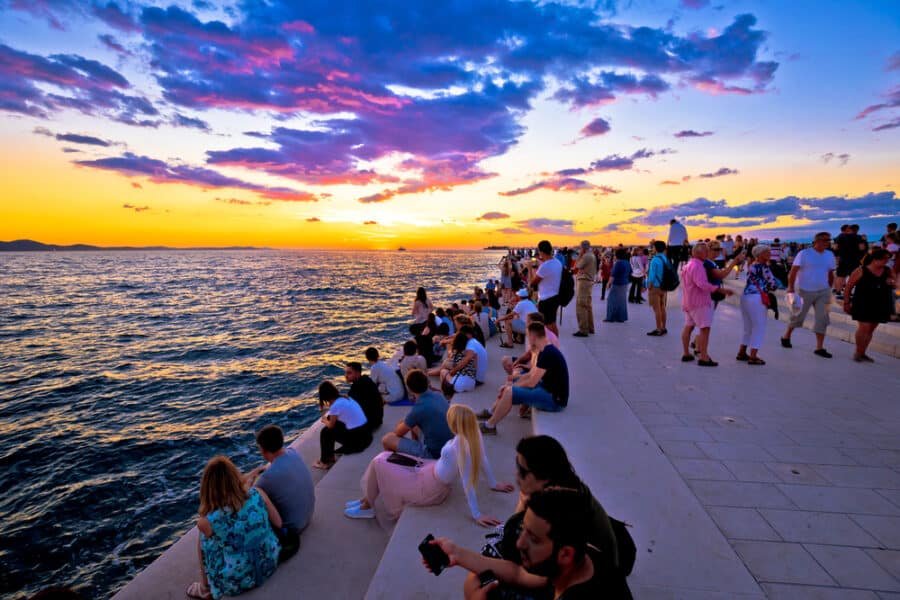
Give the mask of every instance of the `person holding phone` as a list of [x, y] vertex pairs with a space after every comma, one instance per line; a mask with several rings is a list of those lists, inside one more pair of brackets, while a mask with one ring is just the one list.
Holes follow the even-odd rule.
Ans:
[[371, 519], [375, 517], [375, 501], [380, 498], [388, 517], [393, 520], [397, 520], [405, 506], [429, 506], [441, 504], [449, 495], [452, 483], [459, 476], [474, 521], [483, 527], [493, 527], [502, 523], [495, 518], [481, 513], [477, 502], [476, 484], [483, 473], [494, 491], [508, 493], [515, 489], [511, 484], [496, 481], [485, 453], [475, 414], [467, 405], [451, 405], [447, 412], [447, 422], [454, 437], [445, 444], [441, 450], [439, 459], [421, 461], [418, 466], [405, 466], [391, 461], [392, 452], [382, 452], [371, 461], [362, 479], [363, 498], [346, 504], [345, 517], [357, 519]]

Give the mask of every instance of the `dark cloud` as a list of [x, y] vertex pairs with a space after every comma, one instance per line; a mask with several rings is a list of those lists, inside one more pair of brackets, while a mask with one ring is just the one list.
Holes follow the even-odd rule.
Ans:
[[846, 153], [837, 154], [830, 152], [822, 155], [821, 160], [826, 164], [830, 163], [833, 159], [840, 166], [846, 165], [851, 157], [850, 154]]
[[612, 231], [617, 231], [626, 226], [639, 227], [665, 226], [671, 219], [688, 220], [689, 224], [707, 227], [758, 227], [774, 222], [780, 217], [789, 217], [800, 220], [819, 222], [841, 219], [848, 222], [864, 218], [890, 217], [900, 213], [900, 198], [891, 192], [871, 193], [856, 197], [835, 196], [823, 197], [801, 197], [793, 196], [755, 201], [743, 204], [732, 204], [725, 200], [713, 200], [698, 198], [688, 202], [652, 208], [626, 221], [612, 224]]
[[694, 10], [698, 10], [706, 7], [710, 5], [710, 0], [679, 0], [682, 7]]
[[717, 170], [713, 172], [703, 173], [698, 175], [699, 178], [713, 178], [731, 175], [735, 175], [739, 173], [738, 170], [725, 167], [722, 167]]
[[619, 193], [621, 191], [609, 186], [597, 185], [582, 179], [571, 177], [558, 177], [539, 181], [524, 187], [499, 193], [502, 196], [511, 197], [530, 193], [541, 189], [545, 189], [553, 191], [593, 191], [597, 195], [606, 195]]
[[121, 156], [90, 160], [76, 161], [76, 165], [118, 172], [127, 176], [145, 176], [155, 183], [180, 183], [205, 189], [232, 188], [252, 191], [264, 198], [272, 200], [300, 202], [316, 201], [317, 197], [313, 194], [281, 187], [270, 187], [248, 182], [223, 175], [210, 169], [185, 165], [171, 164], [155, 159], [127, 152]]
[[881, 131], [888, 130], [900, 127], [900, 116], [892, 121], [889, 121], [877, 126], [872, 129], [874, 131]]
[[126, 203], [122, 205], [122, 208], [132, 210], [137, 213], [138, 213], [150, 210], [150, 206], [138, 206]]
[[172, 124], [179, 127], [192, 128], [207, 132], [212, 131], [208, 123], [202, 119], [190, 117], [177, 113], [172, 118]]
[[711, 131], [703, 131], [699, 132], [694, 130], [682, 130], [672, 135], [677, 138], [683, 139], [684, 138], [694, 138], [705, 137], [710, 136], [715, 134]]
[[130, 56], [133, 54], [125, 48], [115, 37], [109, 34], [100, 34], [98, 37], [99, 41], [107, 48], [123, 56]]
[[[900, 107], [900, 84], [883, 96], [885, 101], [874, 104], [868, 106], [855, 116], [857, 120], [864, 119], [874, 114], [880, 116], [887, 112], [892, 112]], [[898, 127], [897, 123], [900, 122], [900, 117], [896, 118], [891, 118], [891, 120], [880, 124], [873, 127], [873, 131], [881, 131]]]
[[500, 228], [495, 231], [499, 233], [510, 235], [523, 234], [527, 232], [519, 228], [513, 227], [503, 227], [505, 228]]
[[646, 75], [639, 77], [631, 73], [604, 72], [595, 78], [578, 78], [569, 85], [558, 90], [553, 97], [557, 100], [571, 104], [575, 107], [581, 107], [608, 104], [615, 101], [618, 94], [643, 94], [653, 98], [659, 94], [670, 89], [671, 85], [657, 75]]
[[477, 220], [497, 220], [506, 219], [510, 217], [510, 215], [506, 213], [493, 211], [495, 212], [487, 212], [481, 215]]
[[65, 133], [61, 134], [55, 133], [44, 127], [36, 127], [33, 132], [40, 135], [48, 136], [60, 141], [77, 144], [104, 147], [109, 147], [113, 145], [113, 142], [101, 139], [93, 136], [71, 133]]
[[609, 122], [602, 118], [597, 117], [593, 120], [583, 127], [580, 132], [583, 137], [590, 137], [607, 134], [611, 129]]
[[900, 70], [900, 51], [893, 53], [889, 58], [885, 67], [885, 70], [889, 72], [892, 71], [896, 71]]

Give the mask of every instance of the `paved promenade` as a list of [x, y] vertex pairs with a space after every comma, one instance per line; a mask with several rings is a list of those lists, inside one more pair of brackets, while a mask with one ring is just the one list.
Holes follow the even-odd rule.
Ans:
[[[769, 363], [759, 368], [735, 361], [742, 325], [739, 309], [729, 304], [719, 305], [712, 330], [710, 353], [721, 365], [712, 369], [682, 363], [679, 333], [684, 320], [674, 294], [670, 295], [669, 336], [651, 339], [644, 334], [654, 327], [650, 307], [629, 305], [630, 319], [627, 324], [601, 324], [597, 335], [584, 341], [566, 340], [568, 356], [579, 346], [591, 354], [724, 535], [769, 598], [896, 598], [900, 588], [900, 360], [875, 353], [876, 364], [853, 363], [851, 344], [830, 338], [825, 345], [835, 356], [830, 361], [813, 355], [814, 336], [806, 330], [795, 331], [793, 349], [782, 349], [778, 341], [785, 325], [770, 319], [765, 344], [759, 354]], [[595, 301], [595, 312], [601, 315], [606, 305]], [[686, 545], [700, 542], [696, 539], [685, 539]]]
[[[826, 344], [836, 357], [828, 361], [812, 354], [814, 336], [806, 330], [795, 331], [793, 350], [782, 349], [777, 341], [784, 325], [771, 320], [762, 354], [769, 364], [758, 368], [734, 361], [741, 329], [739, 309], [727, 303], [719, 306], [713, 328], [711, 353], [721, 364], [715, 370], [682, 363], [678, 334], [683, 321], [675, 293], [670, 295], [669, 337], [647, 338], [653, 320], [649, 306], [631, 306], [628, 324], [600, 324], [606, 305], [594, 294], [599, 333], [589, 339], [574, 338], [574, 305], [565, 310], [561, 339], [572, 373], [572, 397], [566, 412], [535, 414], [531, 423], [511, 416], [500, 425], [500, 436], [485, 439], [487, 452], [499, 477], [512, 481], [514, 444], [531, 431], [553, 435], [565, 444], [575, 467], [610, 513], [631, 524], [639, 555], [629, 583], [637, 598], [722, 600], [736, 598], [859, 599], [898, 598], [900, 582], [900, 360], [873, 352], [877, 364], [852, 363], [852, 345], [832, 338]], [[373, 445], [365, 454], [343, 458], [316, 486], [317, 512], [296, 556], [280, 567], [269, 583], [241, 598], [302, 597], [455, 599], [461, 597], [462, 571], [453, 568], [437, 579], [420, 567], [416, 546], [425, 534], [447, 535], [470, 547], [479, 547], [485, 531], [472, 523], [458, 488], [441, 507], [408, 508], [397, 523], [349, 521], [341, 513], [343, 501], [359, 494], [359, 478], [369, 458], [379, 450]], [[119, 598], [182, 598], [184, 588], [196, 575], [196, 532], [192, 531], [119, 593]], [[454, 399], [479, 409], [489, 405], [501, 380], [499, 339], [489, 340], [490, 367], [488, 384]], [[504, 519], [512, 509], [514, 496], [490, 492], [483, 483], [478, 492], [484, 511]], [[315, 458], [318, 438], [314, 429], [294, 443], [309, 463]], [[388, 409], [384, 432], [402, 415], [402, 409]]]

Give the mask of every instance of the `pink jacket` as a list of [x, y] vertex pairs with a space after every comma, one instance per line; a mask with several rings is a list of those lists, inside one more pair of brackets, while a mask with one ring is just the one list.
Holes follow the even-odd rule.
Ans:
[[687, 311], [712, 306], [712, 299], [710, 295], [713, 291], [717, 290], [719, 286], [709, 283], [703, 261], [697, 258], [692, 258], [683, 269], [681, 278], [683, 294], [682, 303], [682, 308]]

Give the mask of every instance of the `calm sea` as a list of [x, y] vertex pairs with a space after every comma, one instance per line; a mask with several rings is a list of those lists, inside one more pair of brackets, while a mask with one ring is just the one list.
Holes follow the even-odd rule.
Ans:
[[345, 360], [363, 360], [362, 351], [370, 344], [392, 352], [404, 338], [415, 288], [423, 284], [436, 304], [459, 299], [497, 272], [498, 252], [372, 252], [189, 251], [173, 252], [0, 253], [0, 490], [0, 596], [26, 594], [49, 584], [77, 586], [91, 597], [108, 597], [190, 528], [197, 508], [199, 475], [208, 457], [226, 453], [242, 468], [258, 463], [252, 432], [266, 423], [278, 423], [293, 438], [318, 417], [312, 394], [322, 378], [340, 379]]

